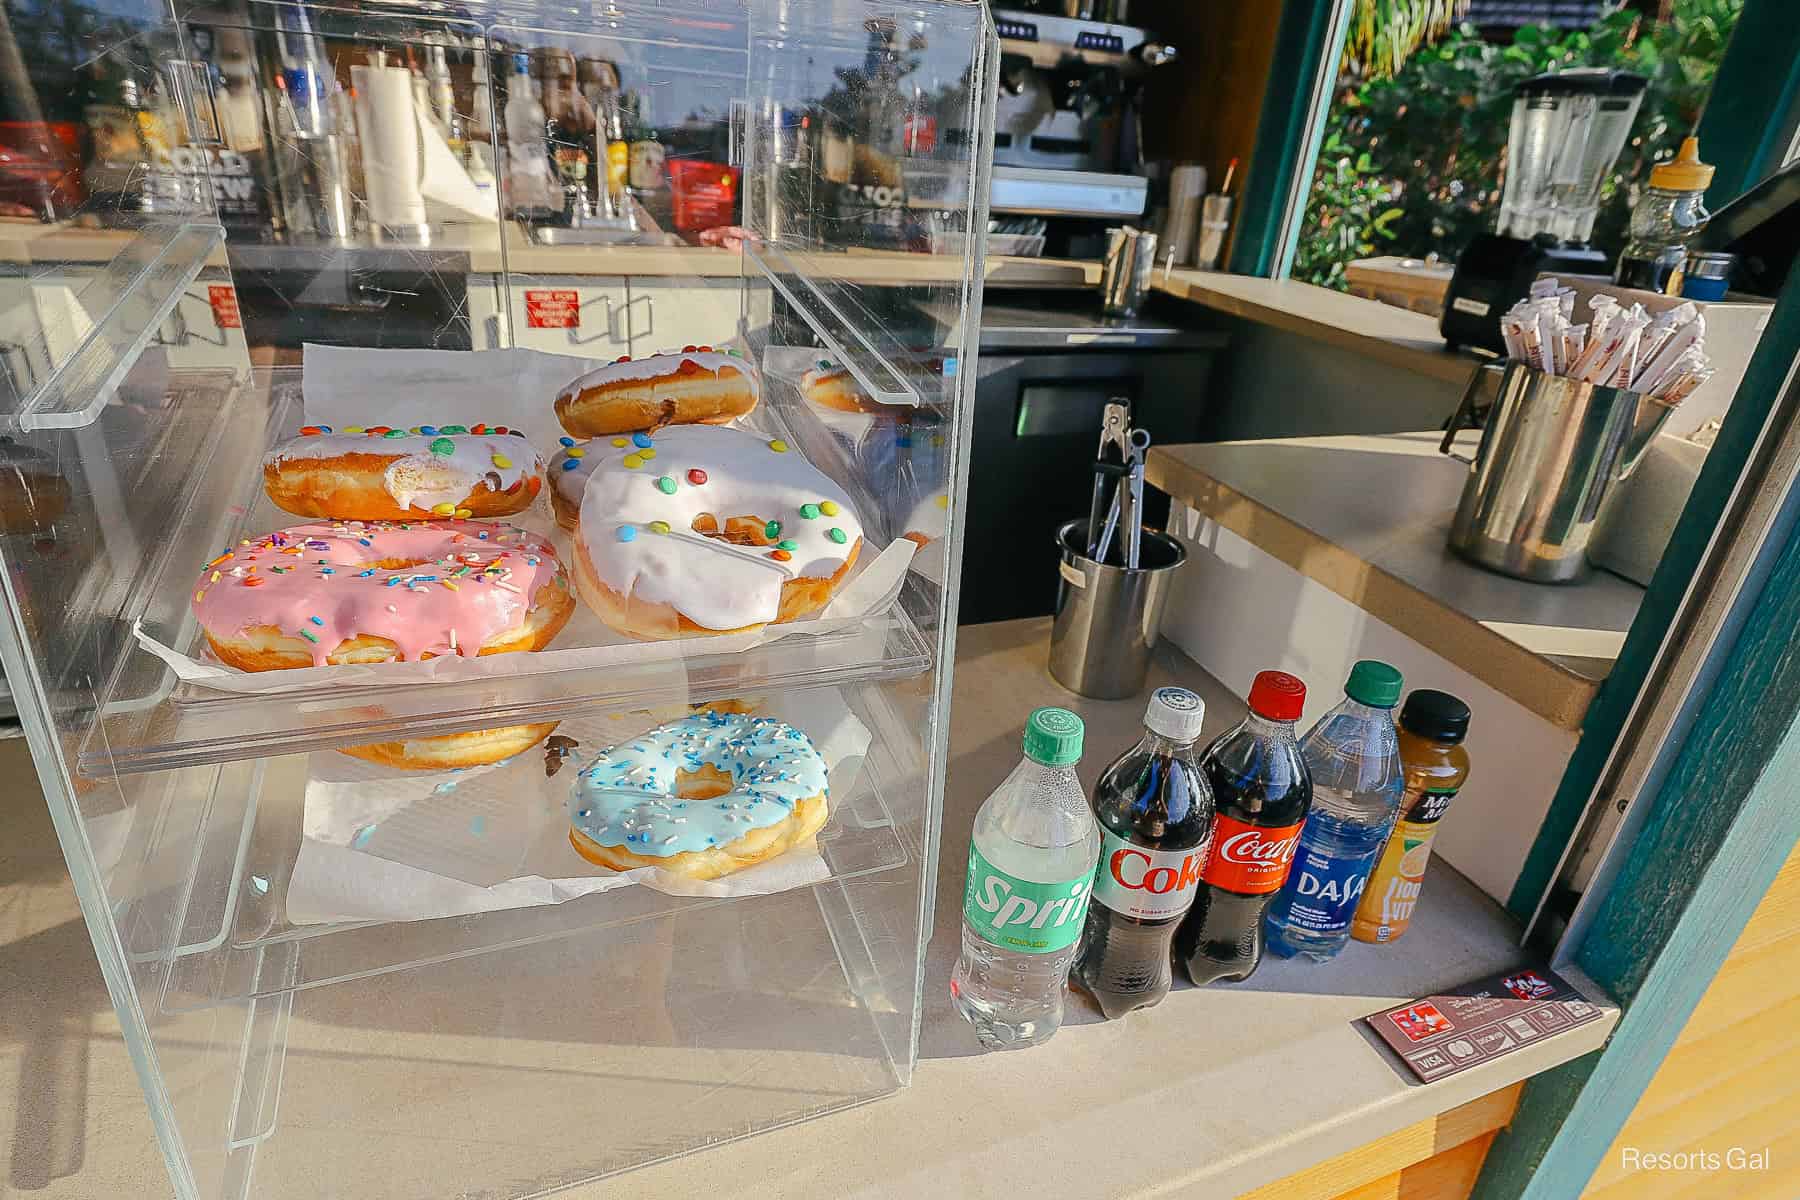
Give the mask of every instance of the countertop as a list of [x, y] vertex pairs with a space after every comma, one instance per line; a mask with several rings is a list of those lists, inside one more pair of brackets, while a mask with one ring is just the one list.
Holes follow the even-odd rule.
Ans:
[[[1469, 468], [1437, 452], [1440, 432], [1155, 446], [1148, 456], [1145, 479], [1286, 564], [1327, 587], [1561, 728], [1576, 729], [1617, 655], [1643, 596], [1642, 587], [1601, 570], [1574, 584], [1546, 585], [1517, 580], [1468, 564], [1449, 553], [1445, 539]], [[1477, 434], [1466, 433], [1458, 444], [1471, 453]]]
[[1291, 279], [1282, 280], [1187, 269], [1154, 272], [1152, 289], [1220, 311], [1352, 350], [1373, 359], [1459, 385], [1467, 382], [1478, 359], [1446, 347], [1435, 317]]
[[[445, 229], [431, 246], [233, 241], [227, 245], [233, 262], [255, 270], [318, 267], [340, 258], [378, 266], [389, 259], [411, 267], [426, 259], [447, 259], [471, 273], [498, 273], [503, 269], [529, 276], [625, 276], [723, 278], [740, 276], [745, 268], [740, 253], [716, 247], [624, 245], [612, 246], [542, 246], [529, 241], [515, 223], [503, 226], [456, 226]], [[30, 268], [107, 263], [132, 239], [127, 231], [0, 219], [0, 265]], [[842, 252], [816, 252], [790, 257], [818, 276], [868, 284], [899, 284], [954, 281], [962, 276], [960, 257], [860, 249]], [[1100, 264], [1083, 260], [994, 256], [987, 258], [984, 279], [994, 285], [1063, 288], [1093, 287], [1099, 282]]]
[[[1045, 1047], [1015, 1054], [981, 1054], [943, 988], [958, 946], [965, 849], [975, 809], [1017, 761], [1020, 722], [1039, 703], [1067, 704], [1085, 716], [1090, 749], [1079, 770], [1087, 784], [1138, 729], [1142, 701], [1086, 701], [1059, 689], [1046, 672], [1047, 619], [967, 627], [960, 632], [942, 853], [918, 1067], [911, 1087], [896, 1096], [560, 1193], [581, 1198], [709, 1195], [777, 1200], [1020, 1194], [1066, 1197], [1171, 1194], [1223, 1197], [1265, 1184], [1508, 1086], [1600, 1045], [1617, 1014], [1437, 1083], [1418, 1086], [1356, 1021], [1391, 1004], [1520, 962], [1516, 923], [1452, 870], [1433, 867], [1409, 936], [1388, 948], [1353, 944], [1331, 965], [1270, 961], [1246, 985], [1176, 989], [1159, 1007], [1109, 1023], [1076, 997], [1063, 1030]], [[45, 1200], [168, 1193], [146, 1115], [41, 803], [29, 790], [15, 796], [14, 821], [0, 855], [0, 1087], [19, 1099], [7, 1181]], [[469, 1033], [394, 1035], [354, 1024], [310, 1031], [349, 1067], [402, 1071], [443, 1059], [480, 1062], [486, 1053]], [[1150, 683], [1181, 681], [1206, 697], [1208, 737], [1237, 720], [1242, 704], [1167, 644], [1159, 652]], [[1129, 1153], [1152, 1121], [1181, 1132], [1161, 1149]], [[479, 1144], [446, 1128], [446, 1152], [473, 1155], [471, 1171], [479, 1174]], [[11, 776], [30, 771], [20, 741], [0, 743]]]
[[[450, 226], [430, 247], [246, 242], [229, 243], [232, 264], [259, 271], [322, 266], [338, 259], [374, 267], [390, 260], [414, 268], [427, 256], [448, 258], [454, 267], [477, 273], [513, 272], [530, 277], [605, 276], [729, 278], [744, 272], [741, 254], [720, 248], [687, 246], [543, 246], [530, 242], [515, 223], [500, 226]], [[1278, 280], [1183, 268], [1154, 271], [1151, 289], [1223, 312], [1348, 349], [1380, 361], [1450, 383], [1465, 383], [1476, 360], [1445, 347], [1433, 317], [1294, 280]], [[0, 265], [27, 269], [108, 262], [130, 239], [124, 231], [14, 220], [0, 220]], [[794, 254], [796, 262], [815, 276], [871, 285], [902, 285], [953, 281], [961, 277], [961, 260], [954, 256], [871, 250]], [[1092, 289], [1100, 282], [1101, 264], [1094, 260], [990, 256], [985, 263], [984, 282], [997, 288]]]

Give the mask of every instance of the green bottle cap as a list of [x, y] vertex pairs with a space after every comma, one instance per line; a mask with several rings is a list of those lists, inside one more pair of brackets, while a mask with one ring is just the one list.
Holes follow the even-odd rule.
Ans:
[[1401, 673], [1391, 665], [1375, 660], [1361, 660], [1354, 665], [1345, 686], [1346, 695], [1353, 700], [1374, 707], [1391, 708], [1397, 704], [1401, 696], [1403, 681]]
[[1040, 764], [1053, 767], [1067, 766], [1076, 763], [1081, 756], [1084, 730], [1082, 719], [1070, 710], [1057, 707], [1046, 707], [1035, 710], [1029, 717], [1023, 737], [1024, 749], [1027, 756]]

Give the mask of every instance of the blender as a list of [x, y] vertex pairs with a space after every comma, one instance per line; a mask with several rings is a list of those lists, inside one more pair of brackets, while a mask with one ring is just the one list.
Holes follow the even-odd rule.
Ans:
[[1508, 160], [1496, 233], [1478, 235], [1459, 257], [1439, 328], [1450, 346], [1471, 345], [1501, 352], [1499, 316], [1527, 294], [1531, 282], [1541, 274], [1610, 275], [1609, 256], [1589, 244], [1603, 184], [1625, 144], [1643, 98], [1647, 80], [1638, 74], [1601, 68], [1578, 68], [1533, 77], [1517, 86], [1508, 137]]

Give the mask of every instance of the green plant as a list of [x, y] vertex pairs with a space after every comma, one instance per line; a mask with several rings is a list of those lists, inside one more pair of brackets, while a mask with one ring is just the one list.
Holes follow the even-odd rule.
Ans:
[[1353, 152], [1334, 131], [1321, 148], [1320, 163], [1309, 204], [1309, 217], [1317, 222], [1297, 248], [1293, 276], [1340, 289], [1345, 286], [1344, 272], [1347, 262], [1375, 253], [1378, 243], [1393, 239], [1392, 224], [1404, 214], [1402, 209], [1389, 203], [1394, 186], [1379, 175], [1368, 152]]
[[[1380, 245], [1389, 253], [1454, 258], [1475, 234], [1492, 229], [1497, 214], [1514, 87], [1533, 75], [1574, 66], [1603, 66], [1637, 71], [1650, 81], [1632, 134], [1603, 190], [1593, 241], [1614, 251], [1621, 244], [1631, 202], [1653, 163], [1672, 155], [1695, 124], [1743, 0], [1676, 0], [1670, 19], [1645, 30], [1642, 15], [1630, 10], [1612, 11], [1586, 30], [1564, 32], [1527, 25], [1517, 31], [1510, 45], [1487, 43], [1468, 25], [1409, 58], [1391, 79], [1340, 77], [1341, 89], [1332, 107], [1296, 254], [1294, 277], [1342, 289], [1344, 265]], [[1377, 230], [1369, 219], [1376, 194], [1399, 212]], [[1346, 230], [1369, 229], [1371, 236], [1346, 236]]]
[[1365, 78], [1385, 78], [1393, 76], [1407, 59], [1423, 45], [1441, 38], [1468, 9], [1469, 0], [1356, 0], [1347, 35], [1345, 54], [1346, 69]]

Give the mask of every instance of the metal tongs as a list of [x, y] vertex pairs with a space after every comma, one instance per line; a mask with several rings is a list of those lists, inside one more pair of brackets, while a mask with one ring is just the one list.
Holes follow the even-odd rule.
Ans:
[[[1120, 525], [1124, 524], [1124, 566], [1132, 570], [1139, 566], [1144, 456], [1152, 440], [1147, 430], [1129, 428], [1129, 407], [1117, 401], [1105, 405], [1100, 443], [1095, 465], [1095, 479], [1090, 511], [1088, 557], [1103, 564]], [[1110, 506], [1105, 499], [1109, 481], [1114, 481]]]

